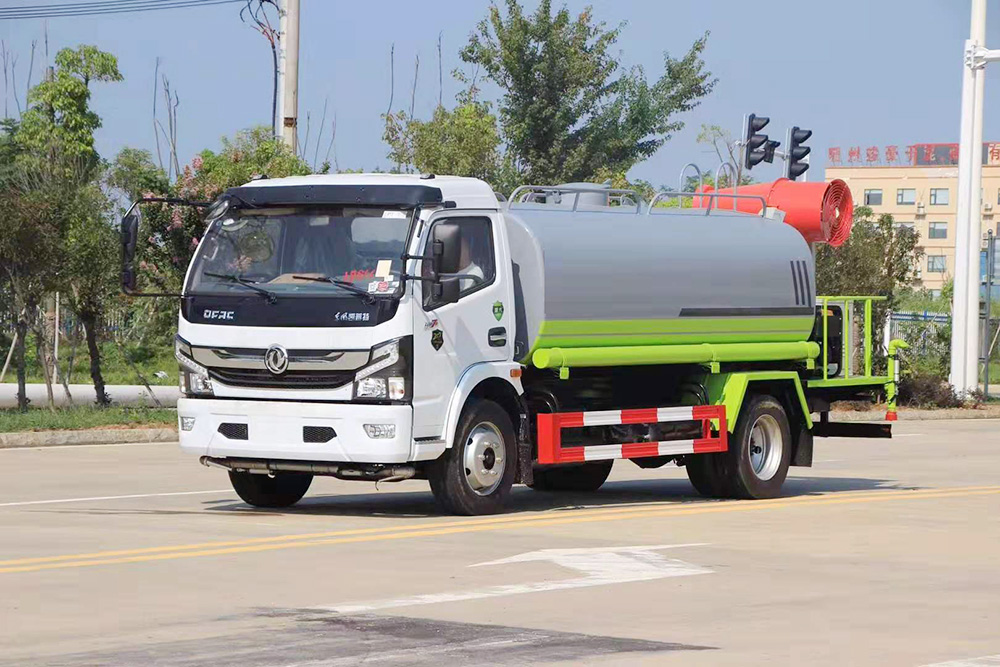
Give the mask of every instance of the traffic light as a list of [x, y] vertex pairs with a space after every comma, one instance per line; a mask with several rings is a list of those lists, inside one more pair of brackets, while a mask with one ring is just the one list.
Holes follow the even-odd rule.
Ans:
[[812, 134], [812, 130], [807, 130], [794, 126], [789, 132], [789, 143], [787, 156], [786, 175], [790, 180], [795, 180], [809, 169], [809, 163], [802, 161], [811, 153], [811, 147], [803, 145], [805, 141], [809, 140]]
[[770, 141], [767, 135], [759, 133], [769, 124], [769, 117], [760, 117], [750, 113], [747, 119], [746, 132], [744, 139], [745, 148], [744, 161], [744, 167], [749, 170], [762, 161], [771, 162], [774, 156], [774, 151], [781, 143], [774, 141]]

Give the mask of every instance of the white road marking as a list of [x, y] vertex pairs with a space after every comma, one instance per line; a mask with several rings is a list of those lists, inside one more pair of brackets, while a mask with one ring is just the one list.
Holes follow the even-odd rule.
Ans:
[[134, 494], [114, 496], [92, 497], [27, 501], [0, 503], [0, 507], [7, 507], [52, 504], [97, 501], [142, 498], [180, 496], [206, 494], [233, 493], [232, 489], [224, 489], [222, 490], [192, 491], [145, 494]]
[[1000, 665], [1000, 654], [986, 656], [977, 658], [963, 659], [926, 665], [923, 667], [983, 667], [995, 665]]
[[664, 549], [704, 546], [703, 542], [690, 544], [568, 549], [549, 549], [530, 552], [511, 557], [469, 566], [478, 567], [537, 561], [549, 561], [586, 575], [572, 579], [493, 586], [462, 591], [426, 594], [406, 597], [330, 605], [315, 609], [344, 614], [366, 613], [385, 609], [552, 591], [711, 573], [709, 569], [676, 559], [667, 558], [655, 552]]

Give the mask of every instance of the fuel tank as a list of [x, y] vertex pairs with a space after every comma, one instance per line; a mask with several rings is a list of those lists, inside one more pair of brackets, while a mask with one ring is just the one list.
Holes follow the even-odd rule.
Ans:
[[811, 333], [815, 309], [814, 259], [809, 245], [798, 231], [781, 220], [727, 211], [672, 210], [651, 214], [624, 207], [596, 207], [572, 211], [562, 207], [529, 203], [508, 207], [503, 213], [511, 247], [515, 294], [515, 357], [525, 364], [537, 350], [721, 343], [769, 343], [806, 341]]

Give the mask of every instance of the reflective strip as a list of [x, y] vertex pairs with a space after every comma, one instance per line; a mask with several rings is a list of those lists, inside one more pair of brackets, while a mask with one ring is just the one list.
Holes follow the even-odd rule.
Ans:
[[622, 424], [622, 410], [610, 410], [608, 411], [594, 411], [582, 413], [583, 419], [583, 426], [593, 426], [616, 425]]
[[622, 458], [622, 445], [594, 445], [580, 448], [584, 450], [584, 460], [589, 461], [600, 460], [617, 459]]
[[572, 427], [576, 425], [583, 426], [600, 426], [630, 424], [638, 424], [690, 420], [695, 419], [693, 407], [687, 406], [675, 407], [597, 411], [578, 413], [563, 413], [560, 420], [563, 427]]
[[695, 452], [694, 440], [677, 440], [675, 441], [662, 441], [658, 443], [658, 451], [659, 455], [670, 455], [691, 454]]
[[694, 419], [694, 408], [690, 406], [683, 406], [679, 407], [657, 408], [657, 420], [661, 422], [690, 420]]

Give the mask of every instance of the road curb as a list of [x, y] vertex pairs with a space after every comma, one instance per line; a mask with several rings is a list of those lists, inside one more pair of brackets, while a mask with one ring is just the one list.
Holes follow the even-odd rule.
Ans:
[[176, 442], [178, 438], [177, 431], [169, 428], [136, 428], [134, 429], [98, 429], [4, 433], [0, 433], [0, 449], [58, 446], [137, 443]]

